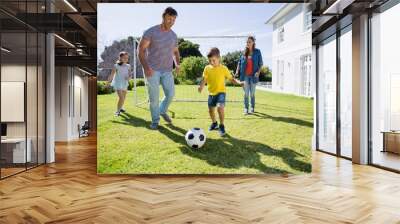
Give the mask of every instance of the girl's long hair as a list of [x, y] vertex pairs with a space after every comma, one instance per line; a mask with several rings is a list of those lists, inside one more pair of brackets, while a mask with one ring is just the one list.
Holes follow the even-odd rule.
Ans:
[[122, 65], [123, 63], [121, 59], [123, 56], [128, 55], [129, 55], [128, 52], [123, 51], [119, 53], [119, 59], [115, 62], [119, 65]]
[[251, 50], [248, 48], [246, 44], [245, 52], [245, 56], [247, 59], [248, 55], [249, 57], [250, 51], [253, 51], [255, 48], [255, 44], [256, 46], [255, 41], [255, 37], [251, 36], [249, 36], [247, 40], [251, 40], [253, 41], [253, 45]]

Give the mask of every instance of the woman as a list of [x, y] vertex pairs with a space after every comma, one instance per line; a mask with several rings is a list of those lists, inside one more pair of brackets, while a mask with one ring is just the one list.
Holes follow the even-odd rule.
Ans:
[[[255, 96], [256, 84], [259, 80], [259, 76], [263, 62], [260, 50], [255, 47], [255, 39], [253, 36], [249, 36], [247, 40], [246, 48], [245, 49], [244, 54], [240, 57], [236, 71], [236, 76], [239, 75], [240, 81], [244, 83], [243, 90], [244, 88], [244, 113], [245, 115], [254, 113], [255, 107]], [[249, 110], [249, 96], [251, 99], [251, 106]]]
[[118, 61], [115, 64], [110, 75], [109, 80], [110, 81], [112, 80], [111, 84], [113, 87], [117, 92], [118, 96], [117, 111], [115, 112], [115, 116], [119, 116], [121, 112], [126, 112], [123, 108], [124, 102], [126, 97], [128, 85], [128, 82], [131, 77], [131, 66], [128, 64], [129, 60], [129, 54], [126, 52], [120, 52]]

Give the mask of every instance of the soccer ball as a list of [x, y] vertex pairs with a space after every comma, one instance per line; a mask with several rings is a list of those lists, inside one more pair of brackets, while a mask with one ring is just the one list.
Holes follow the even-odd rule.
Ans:
[[189, 147], [196, 149], [201, 148], [204, 144], [206, 140], [206, 136], [202, 128], [193, 128], [189, 130], [188, 131], [185, 136], [186, 141]]

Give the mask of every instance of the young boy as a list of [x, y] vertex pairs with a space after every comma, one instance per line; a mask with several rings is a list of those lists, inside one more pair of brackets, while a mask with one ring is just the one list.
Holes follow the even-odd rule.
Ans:
[[[198, 89], [200, 94], [206, 83], [208, 86], [208, 90], [209, 94], [208, 101], [209, 113], [212, 123], [209, 129], [210, 131], [219, 129], [219, 133], [221, 136], [225, 135], [224, 116], [224, 111], [226, 92], [225, 84], [225, 80], [228, 79], [232, 81], [233, 83], [243, 85], [241, 82], [233, 78], [230, 72], [227, 67], [221, 64], [220, 52], [218, 48], [212, 48], [209, 52], [207, 56], [210, 64], [206, 66], [203, 72], [203, 79]], [[220, 123], [219, 128], [216, 120], [215, 109], [217, 107]]]

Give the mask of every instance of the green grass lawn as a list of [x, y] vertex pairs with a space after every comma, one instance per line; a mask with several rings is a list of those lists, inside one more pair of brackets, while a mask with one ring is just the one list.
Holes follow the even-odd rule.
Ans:
[[[208, 127], [211, 123], [206, 102], [173, 102], [170, 107], [171, 112], [174, 116], [172, 125], [168, 125], [162, 120], [158, 131], [150, 130], [150, 114], [147, 103], [137, 108], [134, 104], [133, 92], [129, 91], [125, 108], [128, 112], [118, 117], [114, 117], [117, 99], [116, 94], [98, 95], [98, 173], [107, 174], [249, 174], [272, 173], [291, 173], [295, 174], [311, 172], [311, 138], [313, 127], [313, 100], [290, 95], [267, 92], [257, 90], [256, 97], [256, 114], [244, 116], [242, 103], [226, 102], [226, 119], [225, 124], [228, 135], [220, 138], [217, 131], [208, 132]], [[207, 141], [201, 149], [193, 150], [186, 145], [184, 136], [187, 130], [193, 127], [200, 127], [206, 131]], [[198, 86], [187, 86], [177, 85], [176, 90], [176, 98], [188, 98], [189, 93], [199, 99], [207, 100], [207, 90], [201, 95], [196, 93]], [[239, 87], [228, 87], [227, 98], [241, 98], [243, 90]], [[144, 87], [139, 88], [139, 99], [144, 99]]]

